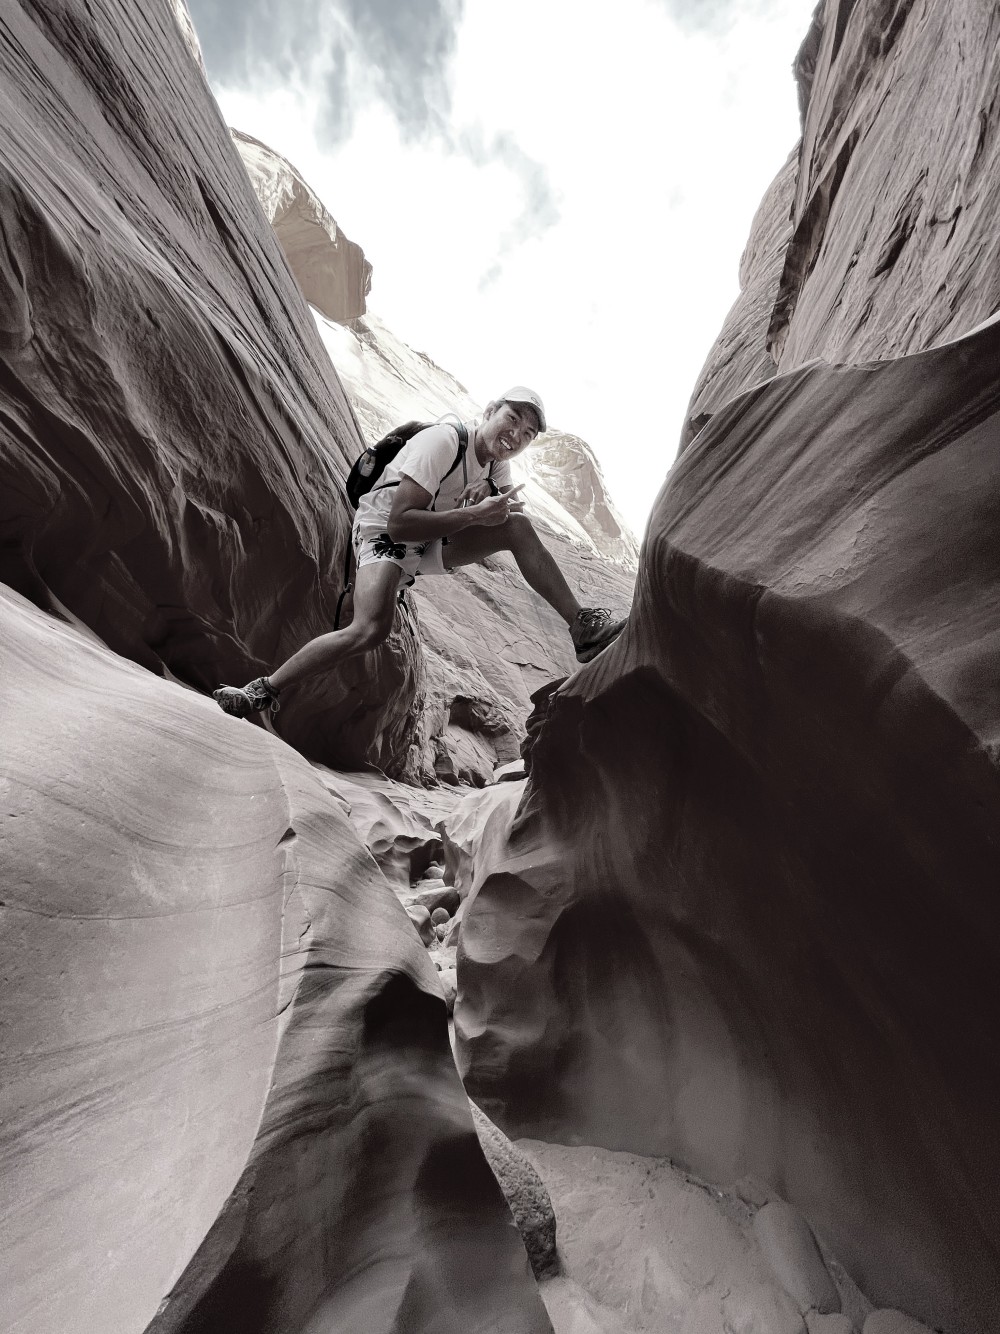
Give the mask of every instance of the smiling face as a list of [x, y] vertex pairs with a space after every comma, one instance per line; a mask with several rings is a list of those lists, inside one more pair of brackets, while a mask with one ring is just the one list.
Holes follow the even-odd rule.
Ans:
[[534, 439], [538, 433], [538, 419], [534, 410], [526, 405], [499, 402], [487, 408], [483, 423], [479, 429], [477, 444], [477, 456], [481, 454], [480, 461], [510, 459], [524, 450]]

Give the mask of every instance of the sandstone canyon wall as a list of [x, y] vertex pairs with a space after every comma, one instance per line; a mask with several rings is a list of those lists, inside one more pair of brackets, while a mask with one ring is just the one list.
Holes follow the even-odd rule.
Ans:
[[1000, 304], [996, 250], [998, 13], [995, 6], [828, 1], [820, 7], [799, 61], [804, 141], [766, 196], [744, 259], [742, 295], [709, 359], [691, 405], [686, 448], [656, 503], [641, 558], [635, 607], [623, 640], [565, 685], [532, 728], [531, 779], [504, 852], [480, 872], [463, 921], [456, 1020], [466, 1087], [513, 1132], [669, 1155], [719, 1183], [749, 1178], [798, 1205], [874, 1301], [907, 1310], [948, 1334], [985, 1334], [1000, 1308], [1000, 1214], [995, 1197], [1000, 945], [996, 853], [1000, 820], [1000, 559], [1000, 323], [978, 327]]
[[[33, 601], [89, 628], [114, 650], [159, 673], [206, 690], [224, 680], [246, 681], [332, 623], [350, 517], [341, 482], [362, 444], [357, 424], [277, 240], [260, 207], [171, 4], [9, 3], [0, 7], [4, 47], [0, 155], [0, 578]], [[372, 758], [389, 768], [405, 768], [420, 736], [414, 709], [423, 671], [411, 626], [401, 618], [387, 647], [345, 671], [312, 701], [315, 732], [299, 740], [319, 758], [350, 765]]]
[[694, 390], [688, 422], [762, 379], [819, 357], [836, 362], [879, 360], [922, 350], [965, 332], [990, 316], [1000, 304], [1000, 239], [993, 224], [1000, 198], [1000, 139], [996, 96], [1000, 78], [1000, 10], [981, 0], [958, 0], [947, 5], [908, 0], [826, 0], [818, 5], [795, 66], [802, 117], [802, 140], [761, 204], [741, 267], [741, 294]]

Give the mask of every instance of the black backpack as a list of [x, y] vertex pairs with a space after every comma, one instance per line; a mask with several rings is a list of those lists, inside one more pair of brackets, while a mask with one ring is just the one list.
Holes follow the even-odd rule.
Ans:
[[[377, 483], [387, 467], [414, 436], [431, 423], [411, 421], [395, 428], [375, 444], [367, 449], [353, 464], [346, 482], [346, 494], [353, 508], [357, 508], [362, 496], [377, 488]], [[467, 479], [467, 472], [465, 455], [468, 445], [468, 430], [456, 416], [443, 419], [455, 428], [459, 437], [459, 448], [454, 461], [443, 478], [442, 483], [461, 463]], [[387, 486], [396, 486], [397, 482], [383, 484]]]

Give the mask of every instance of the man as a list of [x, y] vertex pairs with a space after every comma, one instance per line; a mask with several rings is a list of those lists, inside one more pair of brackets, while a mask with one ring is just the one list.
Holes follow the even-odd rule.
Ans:
[[579, 662], [588, 662], [619, 634], [624, 624], [602, 608], [581, 608], [555, 561], [539, 539], [512, 484], [509, 461], [524, 450], [547, 425], [542, 400], [531, 390], [519, 385], [488, 405], [481, 423], [469, 423], [464, 466], [454, 467], [459, 448], [459, 431], [445, 420], [416, 433], [387, 467], [374, 488], [360, 501], [352, 533], [357, 566], [352, 624], [311, 640], [268, 677], [259, 677], [242, 688], [222, 686], [213, 693], [222, 710], [239, 718], [279, 705], [279, 695], [313, 675], [331, 670], [346, 658], [376, 648], [390, 633], [399, 589], [411, 585], [417, 575], [441, 575], [501, 551], [511, 552], [525, 581], [552, 606], [568, 625]]

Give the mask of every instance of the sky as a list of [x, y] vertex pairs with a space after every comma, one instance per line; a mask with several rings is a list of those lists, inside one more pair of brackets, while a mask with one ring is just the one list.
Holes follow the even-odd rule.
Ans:
[[215, 94], [227, 123], [267, 143], [295, 166], [374, 266], [369, 306], [398, 336], [455, 375], [483, 404], [513, 384], [527, 384], [543, 395], [550, 425], [580, 435], [594, 448], [615, 502], [638, 535], [673, 460], [691, 390], [738, 289], [738, 264], [757, 205], [800, 134], [792, 62], [809, 26], [813, 0], [397, 0], [187, 0]]

